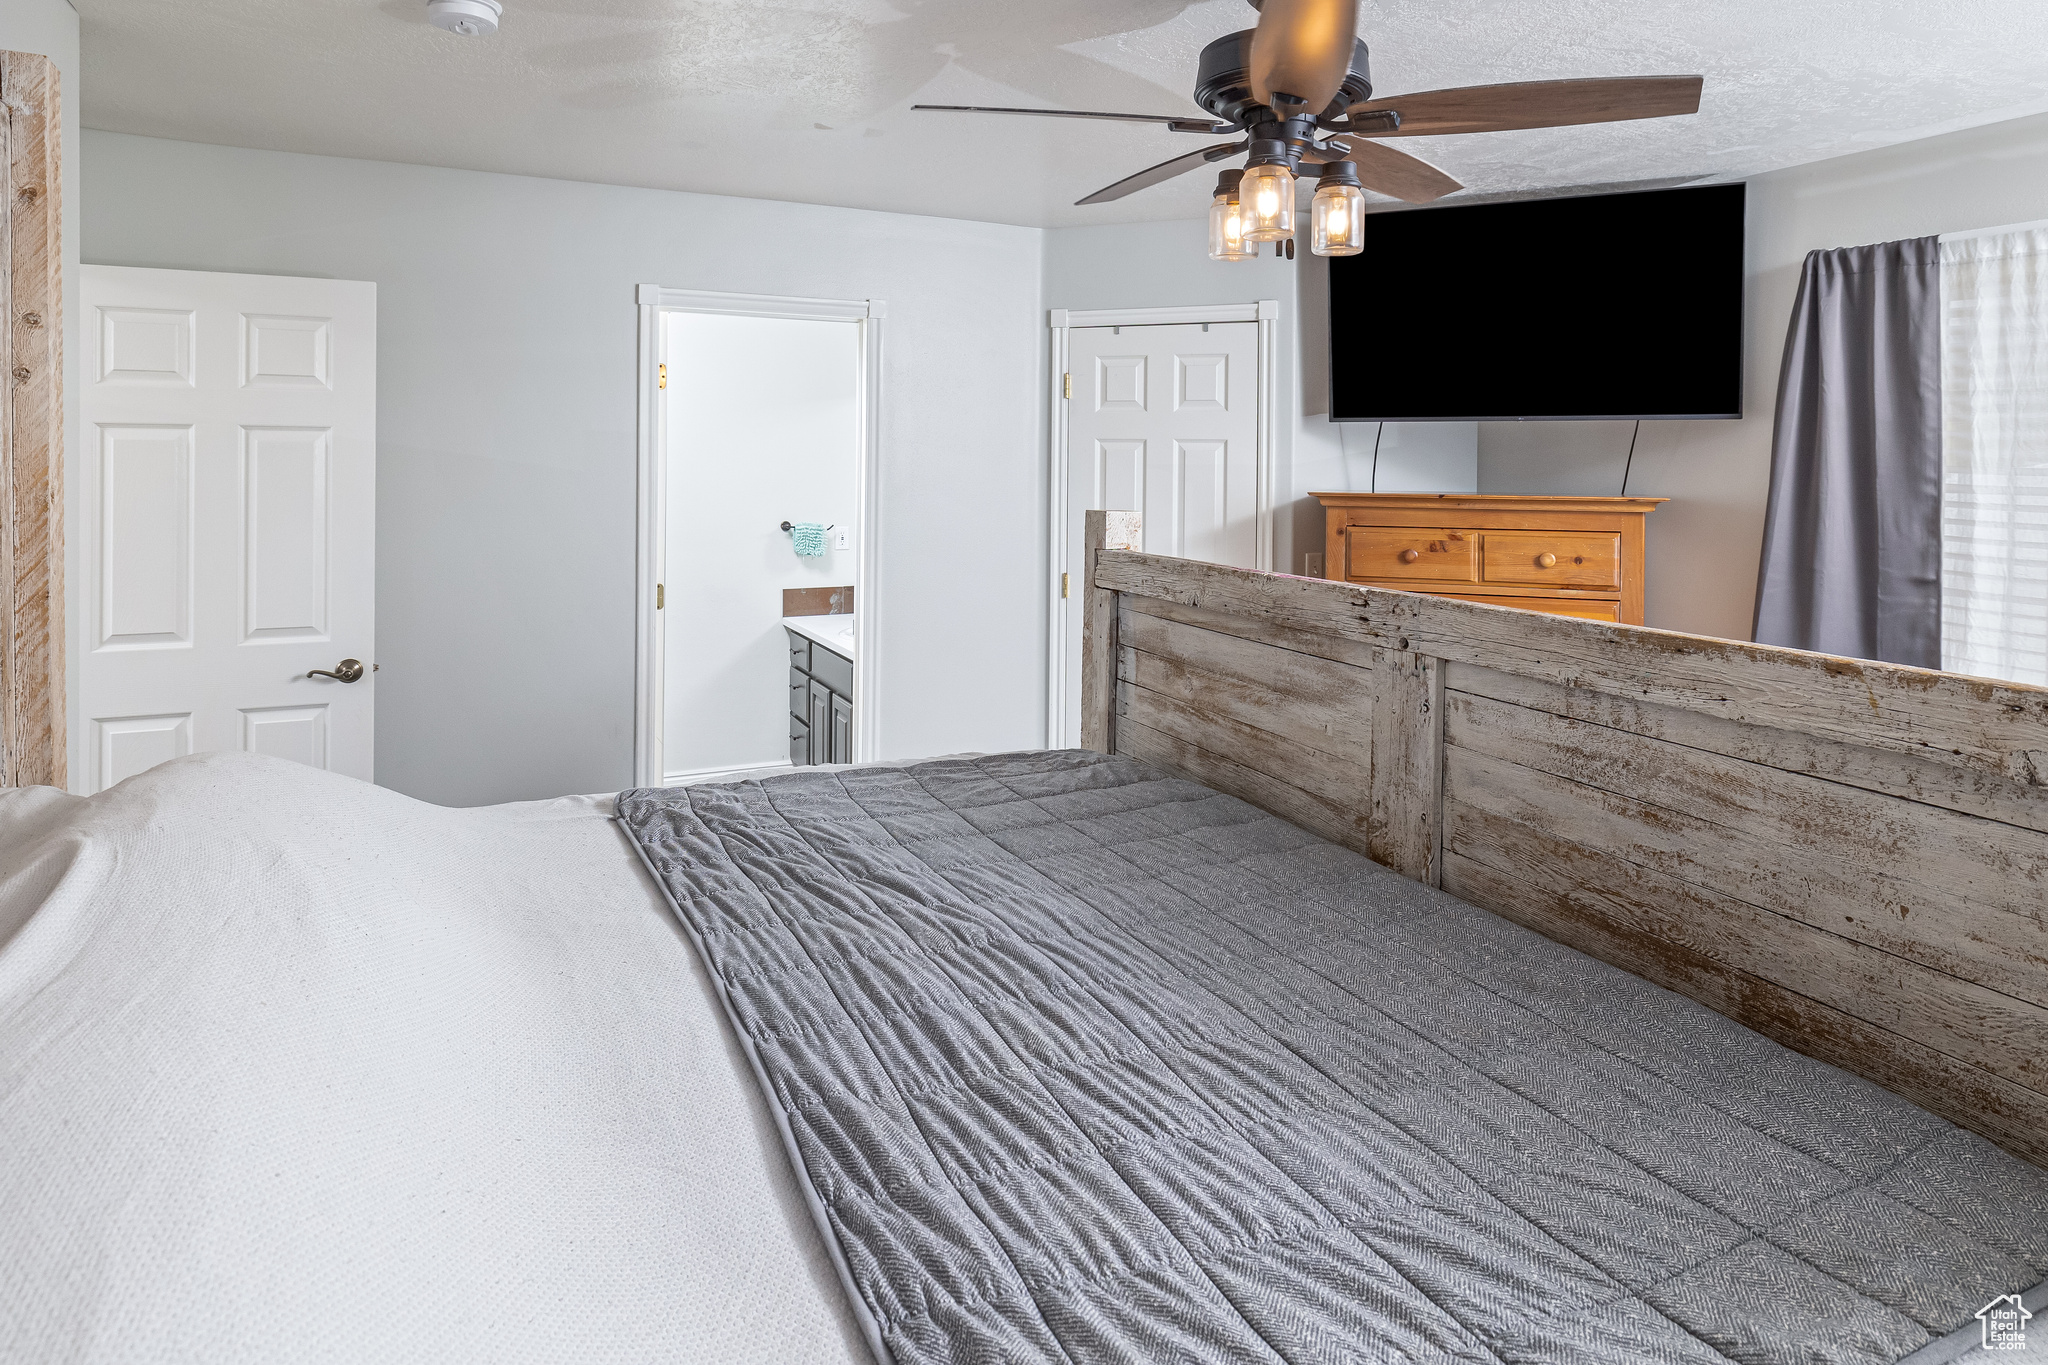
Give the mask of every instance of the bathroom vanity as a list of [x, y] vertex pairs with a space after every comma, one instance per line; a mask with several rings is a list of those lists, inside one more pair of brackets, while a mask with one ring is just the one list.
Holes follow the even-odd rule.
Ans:
[[793, 766], [852, 762], [854, 750], [853, 703], [854, 658], [857, 648], [853, 613], [782, 618], [790, 649], [789, 689], [790, 761]]

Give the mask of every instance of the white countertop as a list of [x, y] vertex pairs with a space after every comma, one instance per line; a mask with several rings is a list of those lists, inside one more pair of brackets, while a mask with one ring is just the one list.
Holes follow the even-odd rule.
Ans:
[[851, 660], [856, 659], [858, 613], [784, 617], [781, 622], [785, 627]]

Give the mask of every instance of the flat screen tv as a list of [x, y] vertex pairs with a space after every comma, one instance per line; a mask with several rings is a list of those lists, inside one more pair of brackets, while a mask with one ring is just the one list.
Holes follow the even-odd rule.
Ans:
[[1371, 214], [1362, 254], [1330, 260], [1331, 419], [1341, 421], [1731, 418], [1741, 416], [1744, 188], [1741, 184]]

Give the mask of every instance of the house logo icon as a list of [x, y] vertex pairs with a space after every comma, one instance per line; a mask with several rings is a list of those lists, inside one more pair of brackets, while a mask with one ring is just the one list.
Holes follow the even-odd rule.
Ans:
[[1982, 1346], [1985, 1351], [2017, 1351], [2026, 1349], [2026, 1324], [2034, 1315], [2024, 1307], [2020, 1295], [2016, 1293], [1997, 1297], [1974, 1316], [1982, 1323]]

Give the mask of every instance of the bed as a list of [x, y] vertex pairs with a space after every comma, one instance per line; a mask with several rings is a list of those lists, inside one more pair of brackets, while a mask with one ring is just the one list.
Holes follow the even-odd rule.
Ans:
[[1082, 751], [971, 757], [459, 812], [250, 755], [182, 759], [88, 800], [35, 789], [0, 798], [0, 1357], [31, 1359], [1349, 1360], [1894, 1362], [1966, 1359], [1993, 1324], [2041, 1309], [2048, 1259], [2041, 1036], [2044, 693], [1136, 554], [1128, 517], [1091, 518]]

